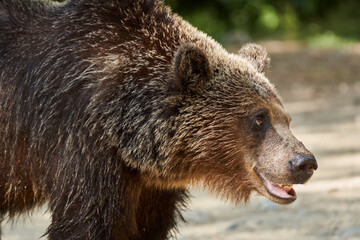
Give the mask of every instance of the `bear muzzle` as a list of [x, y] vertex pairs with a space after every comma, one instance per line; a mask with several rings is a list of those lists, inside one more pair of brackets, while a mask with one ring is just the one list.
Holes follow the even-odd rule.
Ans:
[[275, 179], [274, 177], [268, 176], [268, 178], [256, 168], [254, 169], [257, 175], [259, 176], [266, 191], [265, 192], [261, 190], [259, 192], [266, 196], [271, 200], [278, 203], [283, 204], [288, 204], [296, 200], [297, 196], [296, 192], [293, 188], [293, 184], [304, 184], [310, 179], [314, 172], [318, 167], [315, 157], [311, 154], [295, 154], [292, 160], [288, 161], [288, 172], [287, 176], [282, 179]]

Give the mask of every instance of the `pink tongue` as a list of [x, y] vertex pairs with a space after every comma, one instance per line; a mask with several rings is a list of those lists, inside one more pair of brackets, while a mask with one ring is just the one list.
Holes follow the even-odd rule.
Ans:
[[285, 189], [281, 188], [280, 187], [269, 182], [268, 183], [268, 190], [273, 194], [279, 197], [284, 198], [292, 198], [296, 197], [296, 193], [294, 189], [292, 188], [287, 192]]

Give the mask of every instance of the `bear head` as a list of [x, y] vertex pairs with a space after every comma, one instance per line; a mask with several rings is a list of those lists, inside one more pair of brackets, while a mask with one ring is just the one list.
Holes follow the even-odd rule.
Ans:
[[273, 86], [263, 73], [269, 64], [270, 60], [264, 48], [255, 44], [248, 44], [242, 47], [237, 54], [228, 54], [224, 56], [213, 56], [199, 47], [191, 44], [183, 44], [179, 48], [174, 58], [173, 68], [174, 75], [182, 94], [182, 106], [177, 117], [177, 122], [181, 122], [178, 127], [175, 135], [176, 143], [173, 147], [172, 157], [168, 158], [166, 166], [167, 176], [171, 176], [180, 183], [204, 184], [214, 192], [236, 203], [243, 199], [247, 200], [252, 190], [260, 193], [276, 203], [285, 204], [292, 203], [296, 198], [296, 194], [292, 184], [304, 184], [318, 167], [314, 157], [292, 133], [289, 127], [291, 119], [289, 115], [285, 110], [281, 99]]

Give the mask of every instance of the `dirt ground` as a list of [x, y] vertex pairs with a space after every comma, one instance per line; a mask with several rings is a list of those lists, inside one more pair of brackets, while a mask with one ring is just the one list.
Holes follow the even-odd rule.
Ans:
[[[292, 131], [316, 156], [319, 166], [312, 179], [305, 185], [299, 185], [294, 187], [298, 195], [297, 201], [289, 206], [276, 205], [263, 197], [254, 195], [247, 205], [234, 206], [214, 197], [199, 189], [192, 191], [193, 197], [184, 214], [187, 223], [180, 224], [178, 240], [263, 240], [310, 240], [314, 239], [329, 240], [360, 240], [360, 64], [360, 44], [337, 50], [312, 49], [294, 42], [285, 42], [269, 41], [261, 43], [267, 47], [272, 59], [272, 65], [266, 76], [276, 85], [284, 101], [285, 107], [292, 116]], [[3, 224], [3, 240], [34, 240], [41, 236], [49, 223], [49, 213], [44, 213], [45, 207], [34, 213], [30, 221], [21, 219], [12, 228], [11, 223]], [[235, 46], [229, 49], [236, 50]]]

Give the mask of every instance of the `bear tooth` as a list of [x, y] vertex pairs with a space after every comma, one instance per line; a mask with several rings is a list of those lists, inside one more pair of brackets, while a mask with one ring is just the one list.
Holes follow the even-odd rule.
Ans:
[[288, 185], [278, 184], [279, 187], [287, 191], [290, 191], [292, 189], [293, 185], [291, 184], [292, 185]]

